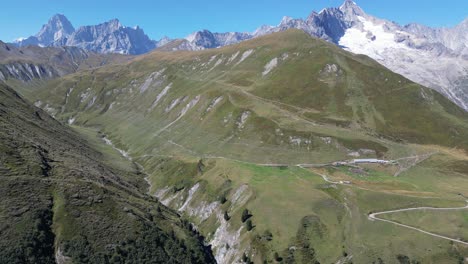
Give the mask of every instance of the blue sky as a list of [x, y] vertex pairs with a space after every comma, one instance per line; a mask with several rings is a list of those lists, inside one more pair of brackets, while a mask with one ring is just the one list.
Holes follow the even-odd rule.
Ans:
[[[34, 35], [51, 16], [57, 13], [62, 13], [66, 15], [75, 27], [96, 24], [115, 18], [119, 19], [124, 25], [131, 26], [140, 25], [151, 38], [158, 39], [165, 35], [173, 38], [178, 37], [183, 37], [196, 30], [207, 29], [218, 32], [231, 31], [251, 31], [263, 24], [277, 25], [282, 17], [287, 15], [296, 18], [304, 18], [313, 10], [319, 11], [323, 8], [341, 5], [344, 0], [194, 0], [159, 1], [155, 0], [44, 0], [13, 0], [11, 1], [2, 1], [0, 12], [0, 20], [1, 24], [0, 39], [6, 41], [11, 41], [16, 38]], [[403, 24], [415, 22], [438, 27], [445, 27], [454, 26], [468, 16], [468, 0], [355, 0], [367, 13]]]

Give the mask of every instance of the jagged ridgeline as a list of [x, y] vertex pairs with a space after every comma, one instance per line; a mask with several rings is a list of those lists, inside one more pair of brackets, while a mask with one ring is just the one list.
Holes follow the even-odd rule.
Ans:
[[[223, 48], [194, 52], [183, 51], [171, 52], [155, 51], [123, 63], [84, 70], [33, 86], [7, 81], [23, 92], [26, 97], [60, 121], [70, 124], [77, 132], [96, 139], [96, 132], [117, 150], [142, 166], [151, 184], [150, 193], [197, 225], [197, 229], [211, 246], [218, 263], [248, 262], [323, 263], [395, 263], [399, 261], [448, 262], [458, 261], [468, 251], [464, 247], [383, 222], [371, 222], [366, 216], [372, 211], [421, 206], [457, 207], [465, 204], [461, 195], [467, 195], [466, 151], [468, 147], [468, 114], [435, 91], [414, 83], [384, 67], [367, 57], [352, 54], [298, 30], [290, 30], [265, 36]], [[329, 167], [311, 170], [291, 165], [302, 164], [318, 165], [357, 157], [392, 160], [408, 157], [415, 159], [387, 166], [351, 167]], [[350, 185], [334, 184], [319, 174], [333, 176], [336, 181], [351, 181]], [[108, 145], [108, 154], [119, 154]], [[124, 197], [121, 203], [136, 200], [133, 195], [131, 200]], [[139, 186], [144, 184], [129, 176]], [[141, 194], [147, 192], [141, 187], [137, 187]]]
[[45, 112], [31, 105], [6, 85], [0, 83], [0, 259], [0, 263], [180, 263], [215, 263], [210, 248], [204, 246], [202, 240], [187, 222], [181, 220], [178, 215], [146, 194], [147, 185], [144, 180], [144, 175], [135, 168], [133, 164], [120, 162], [117, 167], [114, 157], [95, 149], [92, 142], [82, 138], [76, 133], [52, 118]]

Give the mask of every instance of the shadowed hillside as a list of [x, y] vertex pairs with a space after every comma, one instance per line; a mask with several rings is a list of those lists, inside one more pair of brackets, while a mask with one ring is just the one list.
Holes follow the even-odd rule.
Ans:
[[214, 263], [210, 249], [205, 247], [197, 233], [175, 213], [144, 193], [148, 186], [144, 180], [145, 175], [132, 163], [106, 152], [94, 149], [92, 140], [83, 139], [76, 133], [53, 119], [45, 112], [31, 105], [6, 85], [0, 83], [0, 191], [1, 195], [0, 208], [0, 263], [140, 263], [144, 262], [159, 263]]

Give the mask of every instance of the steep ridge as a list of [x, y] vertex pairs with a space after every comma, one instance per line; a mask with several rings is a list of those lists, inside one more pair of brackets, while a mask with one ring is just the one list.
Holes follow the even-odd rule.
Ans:
[[0, 81], [17, 80], [24, 82], [30, 82], [36, 80], [44, 80], [56, 78], [83, 69], [99, 67], [111, 63], [122, 63], [130, 59], [130, 56], [126, 56], [114, 54], [108, 54], [110, 55], [92, 53], [80, 48], [74, 47], [53, 47], [43, 48], [35, 46], [22, 47], [20, 48], [10, 44], [6, 44], [0, 41]]
[[210, 249], [203, 246], [202, 240], [192, 228], [176, 214], [145, 194], [145, 190], [148, 186], [143, 179], [144, 175], [136, 169], [133, 164], [122, 161], [112, 152], [102, 152], [95, 149], [100, 144], [93, 144], [99, 139], [85, 140], [74, 131], [64, 126], [43, 111], [31, 105], [10, 88], [0, 83], [0, 187], [1, 191], [0, 212], [0, 263], [85, 263], [146, 262], [161, 263], [169, 261], [176, 263], [214, 263]]
[[[361, 264], [382, 260], [391, 264], [400, 255], [423, 261], [452, 261], [465, 252], [465, 248], [446, 245], [436, 248], [437, 239], [422, 237], [383, 223], [368, 223], [368, 212], [390, 210], [396, 205], [403, 207], [427, 206], [456, 207], [461, 202], [457, 193], [466, 195], [466, 171], [453, 169], [445, 164], [458, 164], [455, 168], [463, 168], [468, 147], [468, 114], [440, 94], [390, 71], [368, 57], [349, 53], [325, 41], [313, 38], [299, 30], [287, 30], [223, 48], [191, 52], [154, 52], [137, 58], [124, 65], [105, 66], [91, 71], [85, 70], [53, 80], [25, 95], [61, 121], [83, 127], [99, 129], [121, 150], [144, 167], [151, 185], [151, 193], [163, 203], [189, 218], [212, 246], [216, 259], [220, 263], [251, 260], [255, 262], [287, 260], [296, 263], [354, 261]], [[350, 185], [326, 182], [312, 170], [286, 166], [296, 164], [326, 164], [357, 157], [393, 160], [428, 152], [442, 152], [421, 165], [411, 165], [398, 177], [388, 176], [394, 167], [367, 168], [369, 176], [358, 176], [342, 168], [326, 168], [325, 172], [339, 178], [330, 182], [347, 181]], [[265, 167], [260, 164], [285, 164], [278, 167]], [[437, 169], [430, 166], [445, 163]], [[389, 239], [388, 234], [399, 234]]]

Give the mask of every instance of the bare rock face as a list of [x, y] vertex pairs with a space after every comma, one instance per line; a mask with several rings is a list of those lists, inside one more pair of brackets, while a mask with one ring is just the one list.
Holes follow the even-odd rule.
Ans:
[[[80, 27], [76, 30], [65, 16], [59, 14], [52, 17], [49, 21], [37, 34], [26, 39], [18, 40], [15, 44], [20, 47], [32, 45], [47, 47], [72, 46], [79, 47], [91, 51], [101, 53], [111, 53], [130, 54], [134, 55], [138, 54], [142, 54], [156, 48], [158, 42], [150, 39], [140, 27], [125, 27], [116, 19], [97, 25]], [[165, 38], [163, 41], [167, 41]]]
[[43, 25], [41, 29], [37, 34], [26, 39], [16, 41], [16, 44], [21, 47], [30, 45], [51, 46], [61, 46], [65, 44], [68, 38], [75, 30], [71, 23], [65, 16], [61, 14], [57, 14], [50, 18], [47, 24]]
[[231, 32], [223, 33], [214, 33], [210, 31], [206, 30], [201, 30], [203, 31], [198, 31], [193, 33], [186, 38], [193, 50], [200, 49], [216, 48], [219, 47], [233, 44], [238, 43], [245, 40], [251, 39], [253, 37], [248, 33]]
[[94, 26], [87, 26], [81, 27], [71, 35], [66, 44], [69, 46], [73, 46], [80, 47], [84, 49], [100, 53], [141, 54], [148, 52], [156, 47], [156, 43], [147, 36], [141, 28], [137, 27], [133, 28], [122, 26], [120, 22], [116, 19]]

